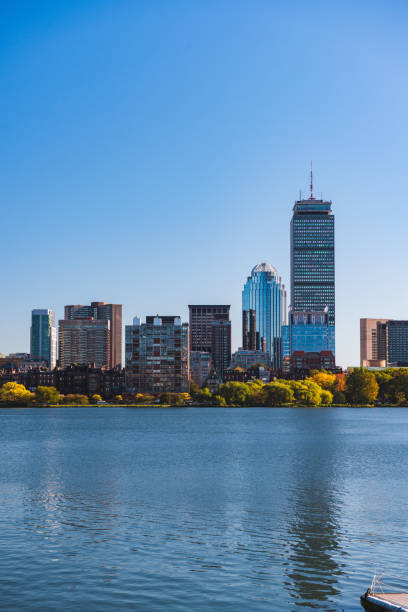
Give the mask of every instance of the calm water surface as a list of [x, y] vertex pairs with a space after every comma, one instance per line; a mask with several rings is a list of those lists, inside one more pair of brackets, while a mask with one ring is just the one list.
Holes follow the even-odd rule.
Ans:
[[359, 597], [371, 580], [374, 567], [386, 569], [385, 581], [395, 588], [406, 588], [408, 529], [408, 409], [220, 409], [32, 408], [0, 410], [0, 610], [49, 611], [178, 610], [182, 611], [225, 610], [360, 610]]

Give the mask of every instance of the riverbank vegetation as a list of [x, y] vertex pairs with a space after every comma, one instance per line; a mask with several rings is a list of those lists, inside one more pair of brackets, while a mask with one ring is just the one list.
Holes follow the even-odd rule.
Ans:
[[118, 395], [105, 402], [99, 394], [90, 395], [74, 394], [61, 395], [54, 387], [39, 386], [33, 393], [22, 385], [14, 382], [5, 383], [0, 389], [0, 404], [4, 406], [117, 406], [121, 405], [134, 406], [179, 406], [186, 405], [229, 406], [267, 406], [271, 407], [286, 406], [366, 406], [381, 405], [408, 406], [408, 368], [394, 368], [372, 371], [362, 368], [355, 368], [344, 374], [334, 374], [323, 371], [315, 371], [307, 378], [300, 380], [277, 379], [265, 384], [257, 379], [247, 382], [225, 382], [213, 393], [207, 388], [199, 389], [196, 385], [192, 384], [190, 393], [132, 394]]

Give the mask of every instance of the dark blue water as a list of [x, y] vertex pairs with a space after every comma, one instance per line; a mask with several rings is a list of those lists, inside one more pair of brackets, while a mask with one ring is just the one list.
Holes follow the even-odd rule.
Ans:
[[193, 610], [359, 610], [359, 595], [368, 587], [375, 566], [387, 569], [384, 581], [394, 588], [407, 588], [408, 500], [408, 409], [219, 409], [34, 408], [0, 410], [0, 610], [48, 611]]

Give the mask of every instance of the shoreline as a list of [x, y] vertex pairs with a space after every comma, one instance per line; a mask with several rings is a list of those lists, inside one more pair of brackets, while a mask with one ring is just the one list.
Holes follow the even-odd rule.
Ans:
[[36, 408], [45, 409], [50, 408], [54, 409], [65, 408], [93, 408], [97, 409], [104, 408], [151, 408], [155, 409], [164, 408], [170, 408], [187, 409], [194, 408], [233, 409], [240, 409], [244, 408], [249, 409], [253, 408], [257, 409], [261, 408], [266, 409], [322, 409], [345, 408], [350, 409], [362, 408], [366, 409], [385, 408], [408, 408], [408, 406], [397, 405], [393, 404], [381, 405], [348, 405], [344, 404], [332, 405], [318, 405], [314, 406], [298, 405], [274, 406], [270, 406], [234, 405], [234, 404], [222, 406], [195, 404], [188, 405], [166, 404], [106, 404], [100, 405], [92, 404], [82, 405], [78, 404], [66, 405], [61, 404], [55, 405], [27, 405], [26, 406], [0, 405], [0, 409], [4, 408], [13, 410], [20, 409], [29, 409]]

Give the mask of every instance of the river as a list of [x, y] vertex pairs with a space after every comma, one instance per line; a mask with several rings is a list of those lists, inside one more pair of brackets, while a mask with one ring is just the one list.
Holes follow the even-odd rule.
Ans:
[[369, 585], [375, 567], [385, 574], [384, 582], [393, 588], [407, 590], [406, 569], [408, 534], [408, 408], [357, 409], [351, 408], [292, 409], [278, 408], [66, 408], [0, 409], [0, 608], [4, 611], [75, 611], [98, 612], [124, 610], [151, 611], [162, 610], [187, 611], [360, 610], [359, 597]]

